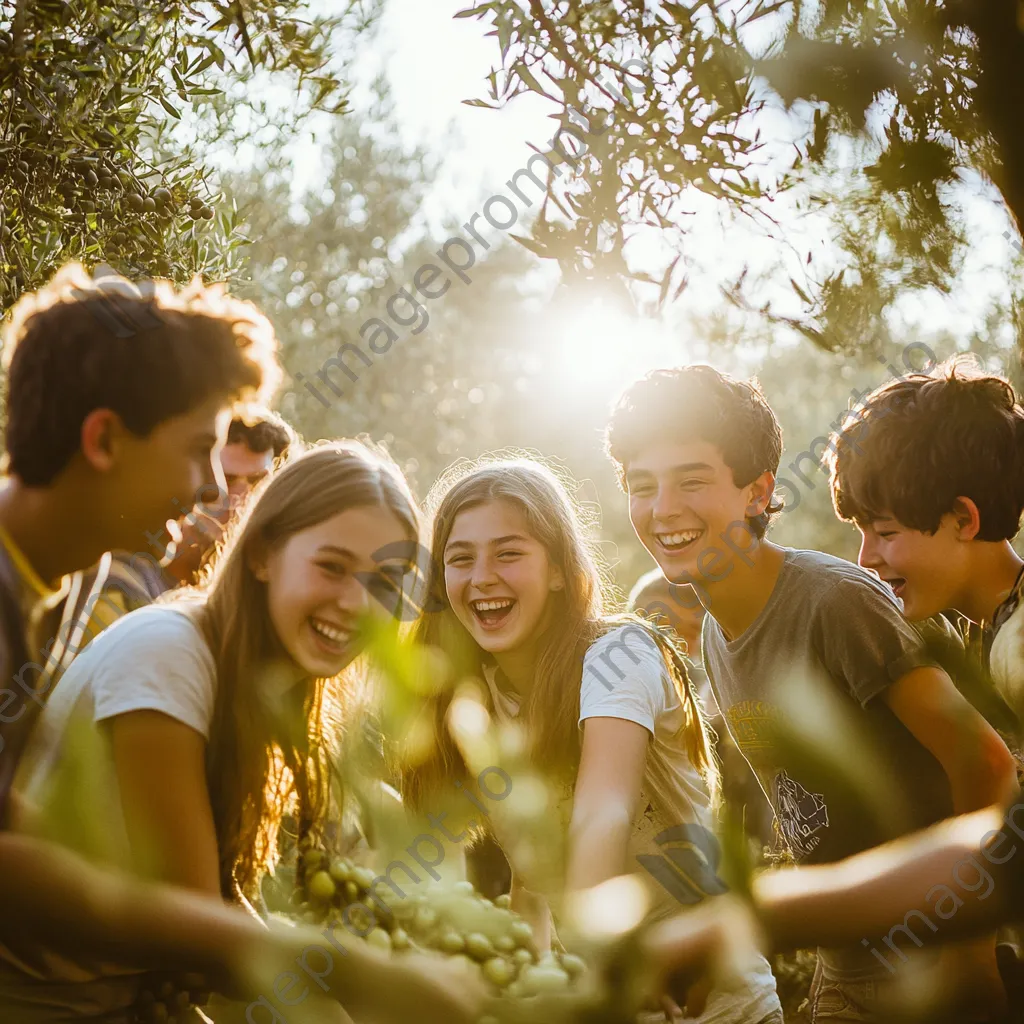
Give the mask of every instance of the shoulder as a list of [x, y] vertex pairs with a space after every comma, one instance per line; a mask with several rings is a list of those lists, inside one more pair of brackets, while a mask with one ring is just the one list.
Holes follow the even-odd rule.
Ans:
[[886, 609], [900, 613], [901, 609], [895, 596], [887, 585], [855, 563], [823, 552], [793, 549], [787, 552], [784, 570], [790, 583], [798, 587], [815, 608], [831, 610], [840, 606], [848, 606], [850, 602], [878, 604]]
[[663, 656], [650, 629], [631, 621], [612, 628], [591, 644], [584, 657], [584, 665], [593, 664], [615, 664], [624, 658], [635, 663], [637, 657], [646, 662], [654, 661], [663, 664]]
[[196, 661], [212, 664], [212, 655], [197, 621], [182, 605], [154, 605], [141, 608], [122, 616], [89, 643], [68, 669], [69, 673], [86, 669], [97, 671], [128, 665], [137, 671], [145, 665], [166, 661], [194, 665]]

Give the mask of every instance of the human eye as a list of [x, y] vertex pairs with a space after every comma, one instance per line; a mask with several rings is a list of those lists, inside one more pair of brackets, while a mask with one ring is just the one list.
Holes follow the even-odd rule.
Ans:
[[445, 563], [447, 566], [460, 567], [468, 564], [471, 560], [469, 555], [465, 554], [455, 554], [447, 557]]
[[513, 549], [506, 549], [498, 552], [498, 558], [505, 561], [510, 561], [522, 556], [524, 552]]
[[682, 478], [680, 482], [681, 489], [688, 491], [694, 491], [704, 487], [706, 482], [703, 478], [693, 477]]
[[339, 578], [345, 577], [348, 571], [346, 566], [340, 561], [329, 559], [321, 559], [317, 564], [323, 571], [329, 575]]
[[627, 482], [628, 492], [630, 496], [639, 498], [651, 496], [654, 492], [654, 487], [651, 482], [643, 481]]

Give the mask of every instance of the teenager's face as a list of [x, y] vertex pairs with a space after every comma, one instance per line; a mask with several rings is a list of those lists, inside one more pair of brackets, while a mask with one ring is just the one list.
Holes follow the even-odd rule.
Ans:
[[251, 490], [267, 476], [273, 467], [274, 457], [273, 448], [263, 452], [253, 452], [244, 441], [236, 441], [223, 447], [219, 455], [231, 507], [237, 507], [245, 498]]
[[960, 531], [955, 516], [950, 513], [942, 518], [939, 528], [934, 535], [906, 527], [891, 517], [881, 518], [867, 524], [857, 524], [862, 538], [858, 561], [862, 567], [873, 571], [890, 586], [897, 597], [902, 600], [905, 617], [918, 622], [956, 606], [964, 574], [971, 570], [964, 564], [968, 546], [961, 542]]
[[563, 588], [561, 573], [553, 566], [543, 545], [530, 535], [524, 515], [514, 504], [496, 499], [468, 509], [456, 515], [443, 555], [447, 596], [458, 619], [482, 649], [492, 654], [508, 653], [526, 646], [542, 627], [552, 591]]
[[404, 526], [390, 510], [377, 506], [351, 508], [307, 529], [294, 534], [264, 556], [254, 556], [252, 566], [256, 577], [266, 583], [269, 616], [282, 647], [303, 671], [316, 678], [336, 675], [359, 654], [361, 643], [357, 627], [360, 614], [370, 609], [371, 601], [365, 579], [355, 575], [387, 572], [401, 575], [409, 566], [399, 559], [383, 562], [374, 561], [373, 554], [384, 546], [410, 540]]
[[680, 582], [723, 579], [734, 559], [757, 545], [745, 519], [764, 510], [774, 482], [769, 473], [746, 487], [738, 487], [718, 448], [707, 441], [665, 442], [642, 449], [627, 465], [626, 479], [631, 521], [639, 540], [656, 560], [668, 581]]
[[143, 531], [159, 531], [169, 519], [177, 519], [201, 500], [214, 501], [218, 487], [225, 487], [218, 457], [232, 416], [225, 398], [221, 396], [213, 398], [187, 413], [162, 422], [144, 439], [122, 432], [117, 465], [115, 471], [118, 484], [110, 500], [117, 504], [113, 510], [124, 532], [124, 542], [116, 546], [135, 550], [147, 547]]

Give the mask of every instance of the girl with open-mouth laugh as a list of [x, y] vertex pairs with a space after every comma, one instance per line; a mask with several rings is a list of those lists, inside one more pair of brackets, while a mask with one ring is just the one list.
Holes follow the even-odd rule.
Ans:
[[[553, 472], [537, 461], [517, 459], [454, 468], [435, 485], [431, 593], [441, 598], [442, 610], [423, 615], [416, 628], [419, 641], [441, 648], [455, 664], [485, 680], [491, 711], [499, 719], [522, 724], [533, 764], [550, 779], [568, 844], [564, 892], [580, 891], [627, 872], [641, 872], [652, 895], [655, 917], [678, 911], [680, 898], [693, 903], [724, 888], [713, 869], [717, 852], [711, 810], [716, 774], [704, 719], [680, 655], [668, 638], [639, 618], [604, 614], [607, 590], [568, 491]], [[407, 770], [402, 784], [414, 806], [438, 806], [448, 786], [468, 782], [469, 772], [445, 725], [451, 693], [432, 697], [437, 746], [429, 760]], [[781, 1010], [768, 962], [757, 956], [733, 988], [713, 992], [702, 1022], [782, 1022]], [[532, 922], [539, 949], [548, 949], [551, 939], [548, 900], [560, 895], [538, 876], [524, 877], [513, 856], [512, 906]], [[496, 810], [493, 828], [501, 844], [502, 827]]]

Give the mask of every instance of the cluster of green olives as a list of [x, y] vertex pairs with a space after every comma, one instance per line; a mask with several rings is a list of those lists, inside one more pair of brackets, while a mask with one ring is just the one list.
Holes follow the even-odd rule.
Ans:
[[492, 900], [482, 897], [467, 880], [446, 886], [441, 883], [398, 889], [373, 871], [346, 858], [330, 858], [321, 850], [310, 848], [301, 853], [297, 888], [293, 898], [293, 910], [305, 921], [331, 924], [364, 938], [369, 945], [384, 952], [414, 950], [439, 952], [462, 963], [467, 971], [477, 972], [496, 992], [515, 999], [567, 990], [586, 968], [582, 959], [572, 954], [538, 950], [531, 925], [511, 910], [508, 894]]

